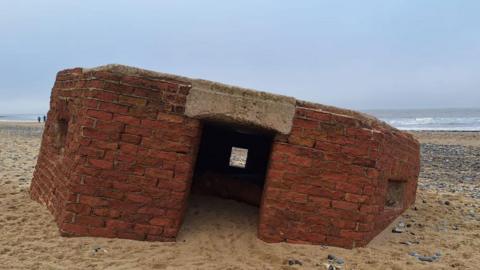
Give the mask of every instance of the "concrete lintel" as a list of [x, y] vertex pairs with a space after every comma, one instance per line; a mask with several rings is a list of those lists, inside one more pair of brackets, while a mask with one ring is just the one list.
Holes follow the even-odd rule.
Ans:
[[252, 125], [285, 134], [290, 133], [295, 112], [295, 99], [289, 97], [269, 94], [269, 93], [253, 91], [246, 89], [215, 83], [208, 83], [204, 82], [194, 84], [188, 95], [185, 110], [185, 114], [190, 117], [201, 119], [217, 120], [225, 122], [248, 125]]

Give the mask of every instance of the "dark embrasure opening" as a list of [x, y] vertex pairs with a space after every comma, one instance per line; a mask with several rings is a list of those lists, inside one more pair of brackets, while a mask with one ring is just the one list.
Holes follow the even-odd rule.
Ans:
[[197, 158], [197, 162], [192, 184], [192, 193], [218, 196], [228, 199], [232, 199], [254, 205], [259, 205], [261, 200], [267, 167], [271, 149], [273, 134], [263, 131], [240, 127], [230, 126], [214, 123], [204, 123], [201, 141]]
[[60, 119], [55, 123], [54, 130], [55, 134], [54, 139], [55, 137], [54, 143], [54, 147], [61, 152], [62, 152], [65, 146], [67, 140], [68, 126], [68, 120], [64, 119]]
[[390, 179], [387, 183], [387, 191], [385, 201], [385, 206], [388, 208], [402, 208], [403, 206], [404, 197], [405, 189], [405, 182], [403, 181], [394, 180]]

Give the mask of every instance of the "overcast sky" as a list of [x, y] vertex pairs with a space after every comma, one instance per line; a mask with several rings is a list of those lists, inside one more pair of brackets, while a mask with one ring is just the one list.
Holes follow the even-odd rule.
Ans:
[[384, 108], [417, 108], [480, 107], [480, 1], [441, 1], [437, 0], [385, 1], [318, 1], [260, 1], [204, 1], [116, 1], [14, 0], [0, 0], [0, 113], [42, 113], [47, 110], [51, 88], [57, 71], [73, 67], [91, 67], [111, 63], [125, 64], [159, 71], [212, 80], [296, 97], [321, 103], [357, 109]]

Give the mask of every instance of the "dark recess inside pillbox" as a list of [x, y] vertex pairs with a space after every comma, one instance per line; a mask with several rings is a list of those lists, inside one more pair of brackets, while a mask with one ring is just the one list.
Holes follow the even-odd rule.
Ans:
[[198, 194], [218, 196], [223, 198], [235, 200], [258, 206], [261, 200], [270, 153], [274, 134], [270, 132], [258, 129], [245, 128], [240, 126], [234, 126], [210, 122], [203, 123], [202, 137], [199, 149], [192, 185], [192, 193]]

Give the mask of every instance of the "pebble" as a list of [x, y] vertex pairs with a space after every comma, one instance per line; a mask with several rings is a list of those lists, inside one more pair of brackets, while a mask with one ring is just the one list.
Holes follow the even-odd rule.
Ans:
[[107, 253], [108, 253], [107, 250], [100, 246], [94, 246], [92, 249], [92, 254], [94, 255], [100, 252]]
[[[421, 144], [421, 168], [420, 177], [418, 185], [420, 189], [431, 190], [455, 193], [462, 193], [473, 198], [480, 199], [480, 148], [471, 146], [451, 145], [427, 144]], [[451, 202], [446, 201], [444, 205], [450, 205]], [[424, 204], [427, 201], [423, 200]]]
[[431, 256], [427, 256], [421, 255], [416, 252], [410, 252], [409, 255], [417, 258], [418, 260], [426, 262], [432, 262], [436, 261], [441, 257], [441, 253], [440, 252], [436, 252], [435, 254]]
[[406, 227], [405, 223], [401, 222], [400, 222], [392, 229], [392, 233], [402, 233], [406, 231]]
[[327, 258], [329, 261], [330, 262], [335, 264], [342, 265], [345, 263], [344, 259], [341, 258], [331, 254], [328, 254]]
[[421, 243], [417, 240], [413, 240], [415, 241], [402, 241], [398, 243], [403, 244], [408, 246], [413, 244], [417, 244]]
[[304, 264], [300, 261], [296, 259], [289, 259], [288, 261], [288, 265], [292, 266], [295, 265], [300, 265], [300, 266]]

